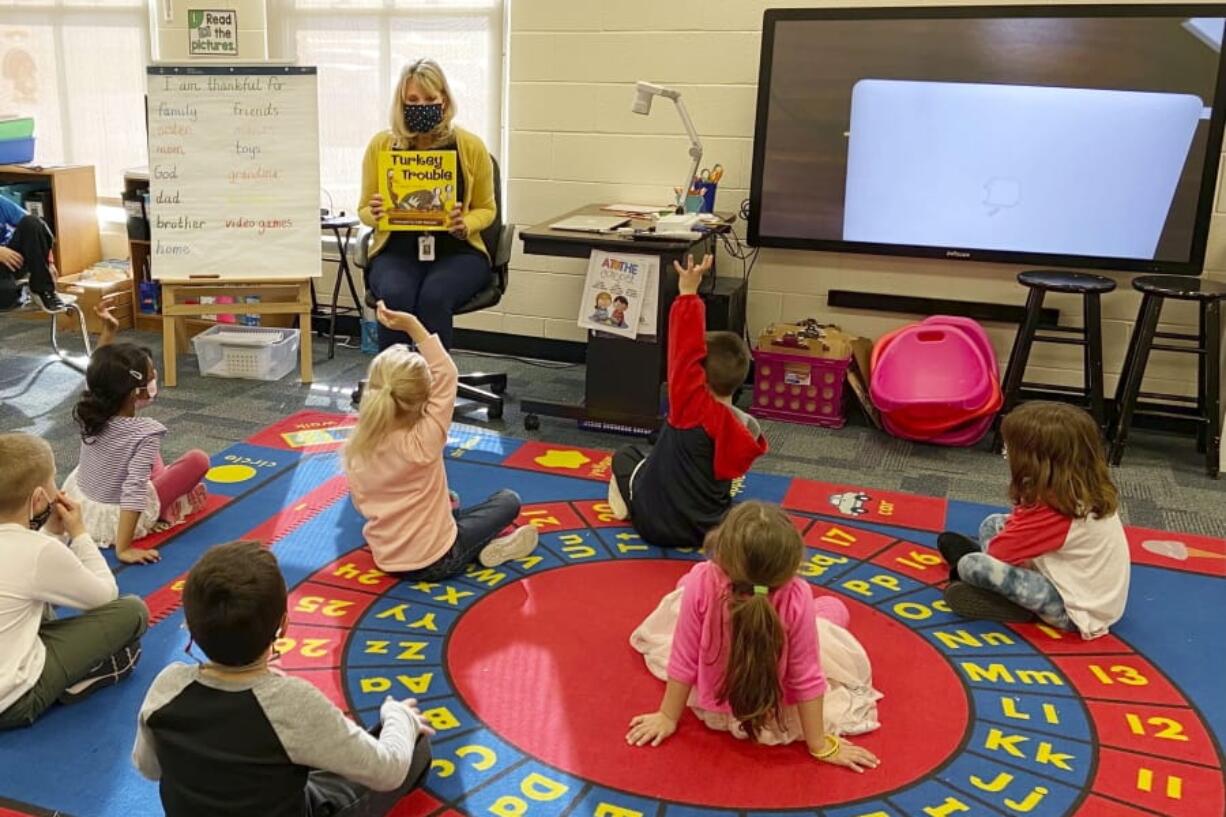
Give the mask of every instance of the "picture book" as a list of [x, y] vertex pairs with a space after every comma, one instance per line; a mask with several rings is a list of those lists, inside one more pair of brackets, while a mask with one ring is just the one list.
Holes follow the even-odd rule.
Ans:
[[378, 223], [379, 229], [421, 231], [446, 229], [450, 212], [456, 205], [458, 185], [458, 160], [456, 151], [411, 151], [389, 150], [380, 153], [378, 159], [379, 190], [384, 200], [384, 214]]
[[653, 284], [658, 271], [658, 256], [630, 255], [593, 251], [590, 256], [578, 321], [580, 327], [632, 339], [639, 334], [641, 313], [648, 296], [648, 286]]

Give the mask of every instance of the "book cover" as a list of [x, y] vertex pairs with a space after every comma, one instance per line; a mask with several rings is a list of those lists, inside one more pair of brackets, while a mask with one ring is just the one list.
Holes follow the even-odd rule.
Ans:
[[378, 159], [378, 177], [385, 208], [383, 217], [379, 219], [378, 225], [381, 230], [422, 231], [446, 229], [449, 213], [456, 206], [458, 159], [455, 151], [405, 151], [391, 150], [380, 152]]
[[593, 250], [590, 257], [578, 321], [580, 327], [632, 339], [640, 333], [640, 318], [647, 295], [647, 289], [658, 273], [658, 256], [628, 255]]

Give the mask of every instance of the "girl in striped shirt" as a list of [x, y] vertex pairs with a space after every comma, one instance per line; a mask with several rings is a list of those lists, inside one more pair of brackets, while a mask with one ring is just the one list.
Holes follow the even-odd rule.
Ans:
[[157, 394], [156, 370], [149, 350], [130, 343], [113, 343], [118, 324], [104, 305], [97, 310], [105, 328], [86, 372], [86, 388], [73, 412], [82, 434], [79, 466], [66, 480], [63, 491], [80, 503], [86, 528], [99, 545], [115, 544], [118, 560], [127, 563], [149, 563], [159, 560], [158, 550], [133, 548], [134, 540], [170, 526], [203, 508], [207, 493], [202, 481], [210, 463], [204, 451], [192, 450], [167, 467], [161, 459], [160, 446], [167, 429], [154, 419], [136, 416], [138, 411], [151, 403]]

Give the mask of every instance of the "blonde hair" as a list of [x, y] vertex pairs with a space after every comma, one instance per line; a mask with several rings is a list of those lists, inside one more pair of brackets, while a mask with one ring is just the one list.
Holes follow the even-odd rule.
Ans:
[[753, 737], [770, 724], [782, 722], [783, 692], [778, 673], [779, 662], [786, 642], [786, 633], [768, 593], [790, 582], [797, 575], [804, 552], [803, 538], [779, 506], [753, 501], [736, 505], [708, 537], [705, 546], [707, 554], [723, 571], [730, 581], [726, 601], [729, 613], [730, 635], [723, 683], [718, 693], [718, 701], [727, 704], [744, 729]]
[[386, 349], [375, 357], [368, 369], [368, 382], [361, 399], [357, 426], [346, 444], [344, 455], [345, 467], [349, 468], [372, 453], [391, 431], [412, 426], [419, 420], [430, 393], [432, 377], [425, 359], [404, 344], [396, 344]]
[[1011, 474], [1010, 499], [1018, 505], [1044, 504], [1068, 517], [1083, 518], [1091, 514], [1097, 517], [1111, 516], [1118, 508], [1118, 492], [1112, 482], [1104, 453], [1101, 431], [1087, 412], [1069, 404], [1045, 401], [1024, 403], [1004, 418], [1001, 430]]
[[[437, 63], [429, 59], [420, 59], [403, 67], [392, 99], [390, 113], [390, 125], [393, 136], [400, 147], [416, 147], [415, 141], [418, 137], [426, 135], [430, 144], [444, 143], [453, 136], [453, 123], [456, 111], [456, 103], [445, 74]], [[404, 122], [403, 99], [404, 89], [409, 80], [415, 80], [425, 93], [441, 96], [443, 103], [443, 116], [439, 126], [427, 134], [415, 134], [407, 129]]]
[[51, 447], [43, 439], [24, 433], [0, 433], [0, 512], [7, 514], [15, 513], [24, 507], [38, 487], [47, 485], [55, 476], [55, 463]]

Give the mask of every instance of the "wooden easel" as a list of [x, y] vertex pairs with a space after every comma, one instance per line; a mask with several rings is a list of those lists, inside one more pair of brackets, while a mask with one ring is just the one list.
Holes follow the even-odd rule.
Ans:
[[[162, 297], [164, 373], [162, 382], [168, 387], [176, 387], [178, 344], [180, 337], [187, 338], [182, 326], [182, 318], [220, 313], [242, 315], [296, 314], [299, 318], [300, 338], [300, 367], [302, 384], [313, 382], [312, 309], [310, 278], [286, 280], [270, 279], [242, 280], [222, 283], [216, 280], [160, 280]], [[234, 296], [235, 304], [199, 303], [204, 296]], [[244, 302], [247, 295], [259, 295], [259, 303]], [[195, 299], [197, 303], [183, 303], [188, 299]]]

